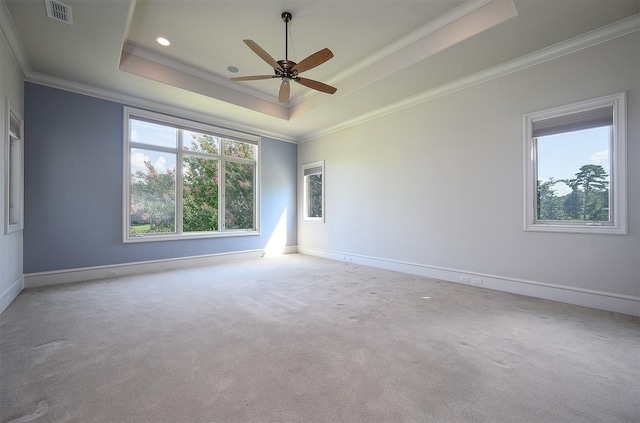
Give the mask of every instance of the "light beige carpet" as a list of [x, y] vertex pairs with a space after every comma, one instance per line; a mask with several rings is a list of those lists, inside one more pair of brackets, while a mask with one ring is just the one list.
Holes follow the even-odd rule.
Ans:
[[640, 422], [640, 327], [637, 318], [295, 254], [219, 266], [28, 290], [24, 291], [0, 317], [0, 422], [525, 422]]

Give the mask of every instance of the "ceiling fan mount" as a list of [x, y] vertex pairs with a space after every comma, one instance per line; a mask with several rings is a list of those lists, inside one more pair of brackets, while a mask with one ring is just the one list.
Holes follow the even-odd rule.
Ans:
[[276, 78], [280, 78], [282, 80], [279, 93], [279, 102], [288, 102], [290, 91], [290, 81], [294, 81], [315, 90], [331, 94], [335, 93], [337, 89], [321, 82], [301, 77], [298, 74], [316, 67], [325, 62], [333, 57], [333, 53], [327, 48], [321, 50], [309, 56], [298, 63], [288, 60], [288, 24], [292, 19], [292, 14], [286, 11], [281, 14], [282, 19], [285, 23], [285, 59], [277, 61], [256, 43], [252, 40], [243, 39], [243, 42], [261, 58], [272, 67], [274, 71], [274, 75], [260, 75], [240, 77], [235, 77], [230, 79], [236, 82]]

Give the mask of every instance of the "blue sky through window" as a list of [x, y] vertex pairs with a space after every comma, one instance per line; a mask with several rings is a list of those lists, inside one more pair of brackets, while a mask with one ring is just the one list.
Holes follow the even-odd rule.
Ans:
[[[537, 143], [538, 165], [538, 180], [548, 181], [552, 176], [556, 180], [574, 178], [581, 166], [588, 164], [594, 164], [602, 166], [606, 173], [610, 175], [610, 133], [611, 127], [607, 126], [554, 135], [539, 137]], [[557, 183], [554, 187], [558, 196], [564, 196], [572, 191], [565, 183]]]

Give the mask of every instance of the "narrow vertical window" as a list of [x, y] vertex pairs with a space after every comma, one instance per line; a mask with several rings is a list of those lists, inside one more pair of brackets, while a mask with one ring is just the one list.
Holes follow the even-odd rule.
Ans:
[[304, 213], [303, 220], [318, 221], [324, 222], [324, 161], [303, 165], [303, 207]]
[[622, 234], [626, 233], [625, 159], [624, 124], [624, 94], [619, 94], [546, 111], [525, 115], [526, 135], [526, 156], [525, 229], [530, 230]]
[[8, 97], [5, 101], [6, 110], [5, 125], [6, 130], [4, 146], [4, 165], [5, 171], [4, 178], [5, 182], [4, 191], [4, 201], [5, 205], [4, 216], [4, 232], [6, 234], [23, 229], [24, 203], [24, 182], [23, 159], [24, 150], [23, 139], [23, 120], [20, 114], [12, 106]]

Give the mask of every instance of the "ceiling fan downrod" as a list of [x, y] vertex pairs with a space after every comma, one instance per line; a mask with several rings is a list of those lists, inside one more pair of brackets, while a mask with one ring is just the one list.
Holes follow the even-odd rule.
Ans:
[[282, 19], [285, 23], [285, 60], [288, 60], [288, 24], [292, 19], [292, 14], [289, 12], [284, 11], [281, 15]]
[[288, 24], [292, 19], [292, 14], [286, 11], [281, 14], [282, 19], [285, 23], [285, 59], [278, 62], [283, 70], [276, 70], [276, 75], [283, 78], [283, 83], [288, 84], [290, 80], [295, 79], [297, 72], [292, 72], [292, 68], [297, 64], [288, 60]]

